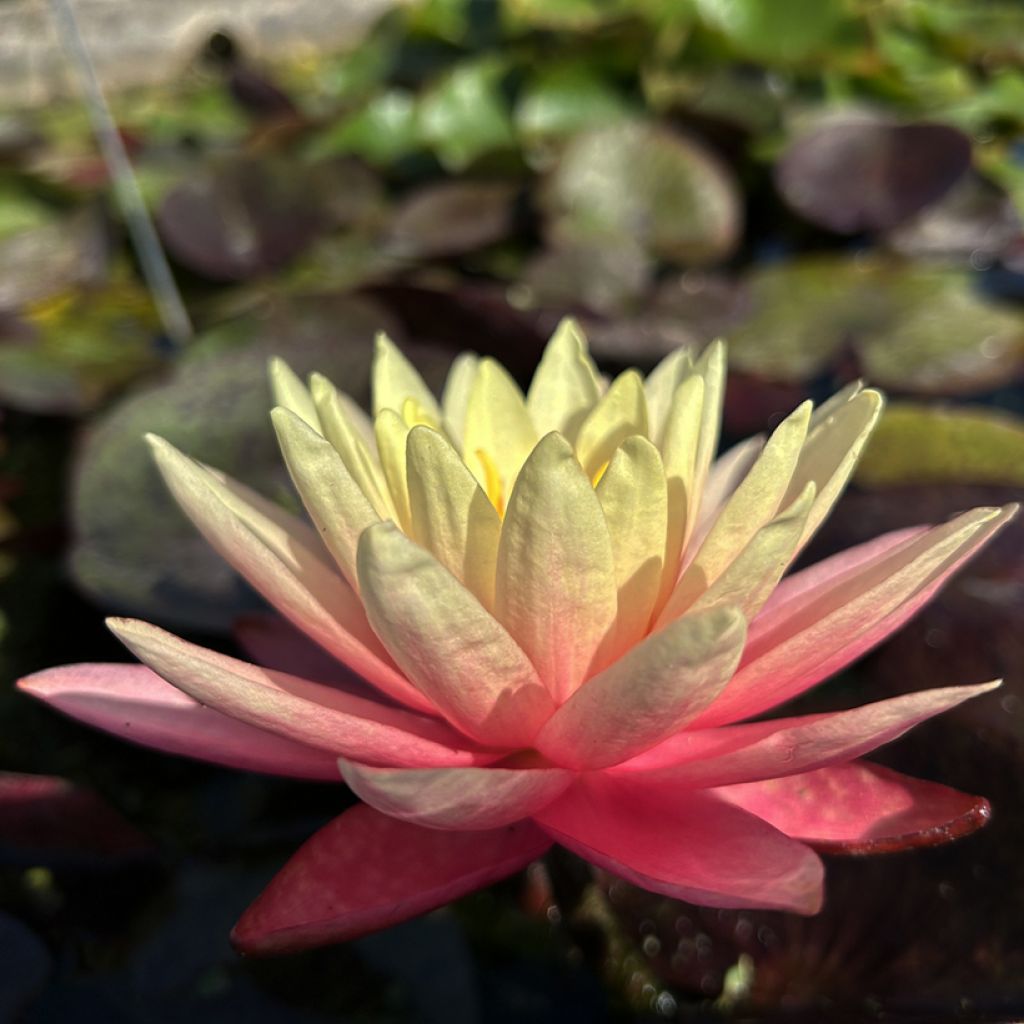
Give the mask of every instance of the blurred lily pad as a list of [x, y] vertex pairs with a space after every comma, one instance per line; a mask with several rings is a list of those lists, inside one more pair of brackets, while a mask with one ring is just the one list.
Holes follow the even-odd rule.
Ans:
[[977, 290], [969, 272], [935, 270], [881, 260], [860, 260], [834, 256], [811, 258], [755, 269], [747, 279], [751, 316], [728, 333], [734, 369], [785, 384], [806, 382], [838, 366], [844, 357], [853, 357], [858, 371], [874, 383], [898, 391], [928, 394], [971, 394], [1002, 385], [1024, 371], [1024, 316], [1011, 306], [989, 299]]
[[971, 140], [952, 126], [930, 123], [897, 123], [890, 118], [866, 113], [831, 114], [793, 140], [775, 168], [775, 181], [785, 201], [808, 221], [838, 233], [849, 234], [893, 227], [941, 198], [969, 169], [971, 162]]
[[265, 494], [297, 508], [270, 426], [266, 364], [270, 355], [283, 355], [300, 375], [318, 369], [354, 392], [359, 401], [367, 398], [373, 334], [381, 328], [400, 337], [399, 327], [381, 308], [365, 300], [343, 297], [316, 299], [307, 297], [228, 323], [198, 339], [165, 382], [130, 396], [91, 425], [78, 454], [71, 497], [75, 536], [70, 566], [79, 585], [102, 605], [178, 625], [210, 631], [227, 630], [236, 615], [259, 608], [259, 601], [211, 550], [175, 506], [152, 465], [142, 434], [149, 431], [162, 435], [189, 454], [234, 475]]
[[507, 26], [514, 30], [534, 29], [584, 31], [595, 29], [618, 20], [633, 12], [630, 0], [501, 0], [503, 18]]
[[742, 215], [737, 187], [730, 170], [698, 141], [645, 122], [628, 121], [585, 133], [571, 140], [542, 191], [541, 201], [549, 219], [548, 233], [557, 244], [615, 245], [638, 244], [655, 256], [686, 265], [703, 265], [718, 262], [730, 254], [739, 240]]
[[769, 3], [759, 0], [695, 0], [698, 11], [708, 25], [721, 31], [739, 52], [770, 64], [799, 61], [821, 52], [832, 42], [846, 14], [845, 0], [773, 0]]
[[362, 108], [319, 133], [309, 144], [307, 151], [310, 157], [317, 158], [350, 153], [363, 158], [375, 165], [389, 165], [416, 150], [420, 144], [417, 126], [416, 104], [415, 95], [406, 89], [394, 88], [383, 91], [372, 98]]
[[946, 408], [899, 402], [886, 410], [858, 466], [856, 477], [858, 483], [871, 487], [911, 484], [988, 484], [1024, 487], [1024, 421], [1017, 417], [982, 408]]
[[537, 72], [524, 86], [517, 103], [514, 116], [517, 130], [528, 143], [558, 138], [605, 125], [629, 115], [630, 107], [623, 95], [592, 67], [579, 61], [546, 67]]
[[323, 215], [322, 204], [303, 170], [266, 159], [236, 155], [199, 169], [169, 192], [157, 210], [156, 221], [165, 245], [177, 262], [202, 275], [218, 281], [246, 280], [284, 266], [307, 247], [320, 231]]
[[162, 359], [157, 341], [159, 323], [148, 293], [132, 282], [126, 281], [93, 291], [76, 289], [25, 307], [19, 330], [0, 339], [0, 400], [13, 407], [36, 413], [74, 415], [88, 411], [144, 373], [157, 367]]
[[504, 62], [491, 56], [459, 65], [428, 89], [420, 99], [417, 114], [418, 133], [422, 141], [433, 148], [439, 159], [449, 170], [460, 171], [485, 154], [514, 147], [515, 137], [508, 104], [501, 90], [501, 83], [506, 71]]
[[388, 232], [389, 248], [396, 256], [413, 259], [434, 256], [446, 256], [473, 251], [502, 240], [510, 233], [513, 221], [513, 203], [520, 187], [513, 181], [447, 181], [427, 186], [414, 193], [399, 206], [395, 213]]

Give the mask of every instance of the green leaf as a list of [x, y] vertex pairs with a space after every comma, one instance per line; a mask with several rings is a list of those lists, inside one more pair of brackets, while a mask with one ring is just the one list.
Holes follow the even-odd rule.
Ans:
[[587, 64], [575, 62], [548, 67], [533, 76], [524, 87], [515, 111], [515, 121], [518, 132], [529, 141], [552, 139], [603, 126], [629, 114], [629, 106], [621, 94]]
[[386, 91], [373, 98], [360, 110], [317, 135], [308, 144], [305, 155], [312, 159], [321, 159], [344, 154], [357, 155], [378, 166], [389, 165], [419, 148], [415, 99], [413, 94], [403, 89], [395, 88]]
[[501, 80], [505, 72], [504, 61], [488, 57], [460, 65], [435, 84], [421, 97], [417, 114], [418, 133], [421, 140], [433, 148], [441, 162], [451, 171], [460, 171], [481, 156], [499, 150], [514, 147], [515, 139], [507, 102], [501, 91]]
[[576, 31], [587, 31], [602, 27], [635, 13], [636, 4], [630, 0], [501, 0], [503, 20], [511, 31], [536, 29]]
[[704, 265], [722, 260], [733, 250], [739, 238], [742, 215], [737, 187], [729, 170], [697, 141], [644, 122], [631, 120], [579, 135], [568, 144], [542, 195], [552, 239], [560, 246], [638, 244], [653, 255], [688, 265]]
[[1024, 486], [1024, 420], [1009, 414], [981, 408], [946, 408], [910, 403], [897, 403], [886, 410], [858, 466], [855, 480], [865, 487], [883, 487], [910, 484], [959, 484]]
[[723, 33], [738, 51], [746, 55], [770, 63], [784, 63], [797, 62], [822, 52], [833, 40], [845, 14], [844, 0], [697, 0], [697, 8], [705, 23]]

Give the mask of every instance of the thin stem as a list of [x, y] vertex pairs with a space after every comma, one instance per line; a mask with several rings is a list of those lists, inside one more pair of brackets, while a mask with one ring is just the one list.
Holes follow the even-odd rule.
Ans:
[[82, 37], [69, 0], [50, 0], [51, 8], [65, 52], [75, 67], [92, 126], [113, 184], [115, 197], [136, 252], [143, 275], [151, 292], [166, 336], [176, 346], [184, 345], [193, 337], [193, 327], [139, 188], [136, 177], [99, 82], [89, 51]]

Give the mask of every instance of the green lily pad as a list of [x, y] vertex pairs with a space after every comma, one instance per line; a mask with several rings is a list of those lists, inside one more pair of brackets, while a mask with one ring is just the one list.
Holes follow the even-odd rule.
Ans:
[[501, 91], [501, 82], [506, 70], [503, 61], [488, 57], [461, 64], [434, 84], [420, 99], [417, 114], [418, 133], [421, 140], [433, 149], [442, 163], [451, 171], [461, 171], [483, 155], [515, 146], [515, 135], [507, 101]]
[[520, 95], [514, 114], [517, 131], [528, 143], [560, 138], [583, 131], [601, 127], [629, 115], [630, 107], [620, 92], [587, 64], [575, 62], [546, 68], [534, 75], [525, 85]]
[[632, 120], [583, 134], [571, 140], [543, 189], [541, 200], [548, 217], [548, 234], [558, 245], [621, 245], [629, 241], [646, 249], [653, 255], [683, 265], [705, 265], [721, 261], [733, 251], [740, 237], [742, 214], [738, 189], [729, 169], [696, 140], [644, 122]]
[[343, 154], [354, 154], [377, 166], [387, 166], [420, 148], [415, 95], [405, 89], [393, 88], [376, 95], [364, 107], [316, 135], [307, 146], [307, 156], [317, 159]]
[[881, 487], [914, 484], [959, 484], [1024, 486], [1024, 420], [1009, 414], [982, 408], [946, 408], [910, 403], [896, 403], [887, 408], [857, 468], [856, 480], [865, 487]]
[[23, 330], [0, 342], [0, 401], [12, 407], [36, 413], [74, 415], [90, 411], [138, 377], [160, 365], [162, 359], [156, 341], [160, 324], [148, 294], [136, 284], [125, 282], [99, 290], [68, 292], [30, 306], [24, 311]]
[[602, 27], [635, 13], [636, 4], [628, 0], [501, 0], [503, 21], [512, 30], [542, 29], [549, 30], [586, 31]]
[[846, 4], [842, 0], [705, 0], [696, 0], [697, 9], [706, 24], [722, 32], [740, 53], [771, 64], [797, 62], [821, 53], [832, 43], [846, 15]]
[[755, 269], [746, 280], [751, 315], [740, 325], [727, 332], [733, 368], [780, 383], [803, 383], [837, 367], [846, 355], [854, 355], [859, 372], [871, 382], [893, 390], [921, 394], [972, 394], [1000, 386], [1024, 372], [1024, 313], [980, 294], [970, 273], [936, 269], [880, 260], [858, 260], [834, 256], [812, 258]]
[[269, 422], [270, 395], [266, 379], [267, 360], [280, 354], [302, 375], [317, 369], [355, 392], [355, 398], [366, 402], [374, 333], [381, 328], [398, 335], [398, 327], [376, 304], [352, 298], [306, 299], [225, 324], [197, 340], [164, 382], [128, 397], [91, 425], [79, 453], [73, 484], [72, 511], [76, 537], [70, 565], [78, 583], [102, 605], [165, 622], [205, 630], [227, 629], [235, 615], [259, 605], [234, 572], [217, 557], [176, 507], [153, 467], [143, 436], [150, 431], [165, 437], [184, 451], [235, 476], [265, 494], [297, 509]]

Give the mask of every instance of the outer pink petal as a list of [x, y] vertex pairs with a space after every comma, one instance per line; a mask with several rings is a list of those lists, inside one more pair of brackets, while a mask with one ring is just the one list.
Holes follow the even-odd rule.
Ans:
[[594, 774], [586, 778], [534, 818], [554, 839], [589, 861], [651, 891], [710, 906], [734, 908], [771, 908], [813, 914], [821, 908], [823, 867], [813, 851], [754, 816], [709, 792], [681, 792], [674, 787]]
[[142, 665], [133, 664], [77, 664], [44, 670], [20, 680], [17, 687], [73, 718], [144, 746], [244, 770], [311, 779], [342, 781], [334, 755], [240, 722], [195, 701]]
[[233, 635], [245, 654], [259, 665], [321, 682], [343, 690], [354, 695], [384, 703], [390, 703], [388, 696], [370, 684], [345, 665], [331, 656], [285, 618], [274, 613], [254, 613], [240, 617], [234, 622]]
[[940, 844], [973, 832], [987, 822], [991, 812], [987, 801], [941, 785], [912, 778], [875, 764], [857, 761], [792, 776], [716, 789], [717, 795], [765, 820], [783, 832], [828, 853], [862, 854], [886, 852]]
[[401, 708], [382, 705], [315, 682], [256, 666], [191, 644], [163, 630], [137, 620], [113, 619], [108, 622], [112, 630], [146, 665], [194, 699], [243, 722], [305, 744], [371, 763], [408, 766], [447, 766], [493, 760], [498, 755], [482, 752], [444, 723]]
[[[791, 699], [847, 666], [901, 627], [934, 596], [947, 580], [1014, 515], [1013, 505], [982, 519], [985, 510], [977, 509], [928, 532], [935, 538], [975, 519], [972, 526], [942, 564], [915, 584], [900, 584], [906, 593], [888, 613], [879, 602], [892, 602], [899, 591], [897, 587], [855, 617], [850, 614], [852, 603], [833, 614], [831, 597], [841, 587], [851, 601], [866, 598], [887, 559], [900, 560], [901, 549], [920, 551], [924, 531], [907, 530], [879, 538], [807, 570], [808, 578], [795, 577], [781, 597], [774, 598], [751, 625], [745, 655], [733, 679], [712, 706], [691, 724], [696, 728], [724, 724], [751, 717]], [[856, 582], [861, 575], [868, 581], [859, 592]], [[837, 613], [843, 617], [834, 625], [830, 621]]]
[[685, 732], [615, 769], [625, 774], [640, 773], [644, 778], [668, 781], [680, 786], [700, 788], [724, 786], [805, 772], [856, 758], [894, 739], [926, 719], [997, 687], [998, 682], [970, 686], [938, 688], [871, 703], [851, 710]]
[[455, 832], [425, 829], [384, 816], [361, 804], [331, 822], [302, 846], [240, 919], [231, 936], [241, 953], [269, 954], [293, 951], [348, 940], [418, 915], [520, 870], [547, 850], [551, 840], [528, 822], [487, 831]]
[[573, 781], [574, 775], [565, 769], [455, 768], [404, 770], [374, 768], [341, 759], [338, 763], [344, 779], [358, 796], [384, 814], [418, 825], [440, 829], [491, 829], [521, 820], [540, 810], [561, 794]]

